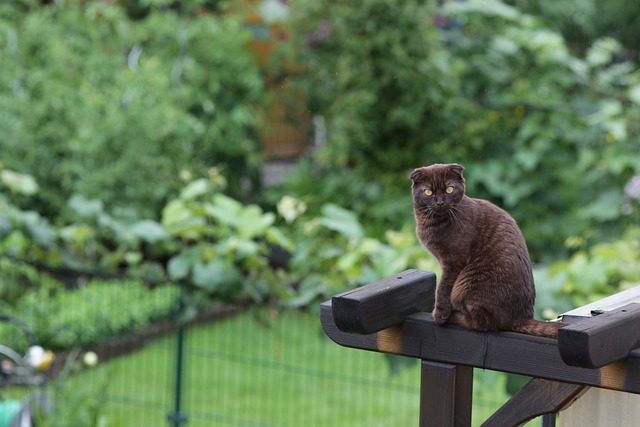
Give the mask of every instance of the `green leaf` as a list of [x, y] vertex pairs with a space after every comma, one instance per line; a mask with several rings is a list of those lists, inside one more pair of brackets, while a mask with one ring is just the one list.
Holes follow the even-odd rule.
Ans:
[[578, 213], [579, 218], [593, 219], [597, 221], [605, 221], [614, 220], [620, 216], [620, 207], [622, 204], [622, 196], [619, 191], [613, 190], [604, 191], [592, 202], [580, 209]]
[[232, 198], [222, 194], [216, 194], [213, 199], [213, 203], [205, 206], [206, 212], [219, 222], [225, 225], [235, 227], [238, 223], [238, 219], [242, 212], [243, 207], [241, 203]]
[[241, 280], [241, 276], [235, 267], [218, 260], [207, 263], [195, 262], [193, 272], [193, 283], [197, 286], [210, 293], [219, 292], [227, 292], [232, 289], [237, 287]]
[[191, 209], [180, 199], [172, 200], [163, 210], [162, 215], [162, 224], [169, 234], [190, 239], [196, 239], [202, 236], [206, 231], [206, 219], [198, 215]]
[[320, 224], [330, 229], [338, 232], [349, 237], [353, 237], [360, 238], [364, 236], [363, 230], [354, 213], [350, 211], [333, 204], [325, 204], [322, 208], [323, 217], [319, 219]]
[[23, 218], [23, 226], [26, 233], [35, 241], [39, 244], [45, 247], [50, 247], [54, 245], [55, 236], [56, 236], [54, 228], [44, 219], [34, 212], [25, 212]]
[[275, 220], [275, 215], [270, 212], [263, 214], [261, 210], [258, 206], [252, 205], [254, 206], [249, 206], [244, 209], [238, 218], [237, 227], [238, 232], [242, 238], [249, 239], [264, 235], [267, 229], [272, 225]]
[[209, 181], [203, 178], [194, 181], [190, 183], [182, 190], [180, 194], [180, 198], [187, 200], [192, 200], [200, 196], [208, 193], [211, 189], [211, 185]]
[[4, 215], [0, 213], [0, 240], [3, 240], [13, 229], [13, 225], [11, 221]]
[[167, 267], [167, 271], [171, 279], [176, 280], [181, 280], [187, 278], [189, 274], [191, 267], [193, 263], [193, 257], [191, 251], [185, 251], [169, 259]]
[[5, 169], [0, 172], [0, 181], [13, 192], [28, 195], [32, 195], [37, 193], [39, 188], [34, 178], [30, 175], [18, 173], [10, 170]]
[[268, 242], [272, 243], [290, 251], [293, 250], [294, 246], [293, 242], [286, 235], [280, 228], [273, 227], [269, 227], [266, 231], [265, 236]]
[[149, 220], [142, 220], [130, 226], [127, 231], [137, 238], [152, 244], [165, 239], [169, 237], [169, 234], [163, 226], [155, 221]]
[[634, 85], [629, 88], [628, 95], [630, 100], [634, 103], [638, 105], [640, 105], [640, 85]]
[[96, 217], [104, 212], [103, 202], [99, 200], [92, 200], [88, 199], [81, 195], [73, 195], [69, 201], [68, 206], [83, 218], [87, 218]]
[[444, 9], [445, 13], [453, 14], [478, 13], [489, 16], [493, 16], [500, 17], [507, 20], [516, 20], [522, 16], [517, 9], [497, 0], [466, 0], [468, 1], [446, 2], [444, 5]]

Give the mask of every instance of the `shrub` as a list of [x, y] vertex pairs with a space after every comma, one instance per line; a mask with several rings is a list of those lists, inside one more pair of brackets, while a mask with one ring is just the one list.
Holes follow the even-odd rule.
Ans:
[[64, 213], [67, 200], [76, 193], [90, 199], [100, 199], [112, 210], [123, 209], [141, 218], [157, 218], [164, 202], [178, 191], [181, 173], [197, 177], [206, 175], [209, 168], [217, 165], [224, 169], [232, 194], [245, 195], [244, 180], [259, 186], [258, 105], [263, 95], [263, 80], [245, 45], [248, 34], [237, 17], [206, 14], [182, 15], [169, 8], [153, 7], [143, 19], [131, 20], [118, 2], [89, 2], [72, 0], [35, 7], [11, 21], [0, 18], [4, 29], [0, 36], [0, 107], [3, 112], [0, 122], [0, 160], [16, 171], [33, 175], [41, 187], [28, 207], [56, 220]]
[[582, 241], [576, 240], [569, 242], [573, 245], [579, 245], [584, 246], [578, 250], [567, 260], [552, 264], [549, 270], [550, 277], [559, 284], [561, 294], [570, 299], [574, 307], [586, 304], [640, 284], [640, 266], [637, 261], [640, 257], [640, 228], [636, 226], [628, 228], [622, 238], [597, 244], [587, 249]]
[[[144, 285], [138, 282], [126, 281], [104, 281], [94, 280], [77, 289], [65, 290], [62, 286], [50, 287], [41, 287], [27, 292], [10, 313], [25, 322], [35, 334], [39, 344], [48, 349], [57, 350], [85, 346], [102, 342], [109, 338], [137, 331], [157, 320], [169, 318], [177, 303], [178, 293], [177, 287], [163, 286], [150, 290]], [[16, 334], [13, 327], [0, 324], [0, 342], [12, 348], [24, 348], [24, 337]]]
[[[399, 221], [405, 222], [411, 213], [406, 177], [411, 168], [437, 162], [458, 162], [466, 165], [469, 195], [490, 199], [508, 210], [519, 222], [535, 259], [542, 260], [545, 252], [557, 254], [567, 237], [598, 232], [602, 239], [620, 233], [633, 219], [623, 214], [623, 185], [639, 171], [637, 132], [640, 78], [632, 63], [620, 61], [621, 46], [613, 39], [595, 40], [584, 56], [573, 54], [560, 34], [546, 27], [542, 21], [498, 0], [475, 0], [448, 2], [437, 9], [432, 1], [396, 4], [381, 0], [369, 0], [361, 4], [327, 8], [325, 2], [300, 0], [292, 2], [294, 35], [291, 50], [310, 65], [295, 77], [310, 95], [313, 112], [326, 118], [327, 144], [318, 153], [319, 164], [337, 174], [345, 167], [358, 171], [367, 181], [383, 183], [381, 199], [405, 191], [405, 211], [393, 210]], [[347, 208], [356, 207], [361, 200], [355, 196]]]

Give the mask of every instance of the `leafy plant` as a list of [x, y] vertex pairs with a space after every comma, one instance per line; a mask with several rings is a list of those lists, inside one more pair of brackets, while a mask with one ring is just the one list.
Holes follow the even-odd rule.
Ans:
[[[312, 111], [326, 118], [328, 144], [320, 149], [318, 156], [324, 165], [354, 168], [378, 179], [403, 173], [424, 151], [425, 142], [434, 140], [445, 133], [442, 124], [455, 112], [444, 100], [455, 96], [457, 82], [453, 77], [450, 63], [441, 46], [442, 40], [432, 23], [434, 1], [395, 1], [369, 0], [357, 3], [343, 3], [329, 7], [324, 1], [292, 1], [291, 24], [294, 36], [289, 46], [302, 70], [290, 79], [308, 95]], [[448, 151], [465, 150], [459, 144]]]
[[178, 247], [166, 266], [170, 278], [192, 286], [208, 295], [224, 299], [245, 295], [257, 302], [264, 301], [282, 281], [281, 272], [271, 267], [269, 256], [273, 247], [291, 248], [291, 241], [274, 225], [275, 215], [270, 212], [263, 212], [258, 205], [245, 205], [225, 195], [209, 180], [199, 179], [186, 186], [177, 198], [170, 201], [163, 210], [162, 223], [172, 238], [177, 241]]
[[[640, 228], [636, 226], [629, 228], [621, 239], [597, 244], [592, 247], [579, 250], [572, 255], [568, 260], [552, 264], [549, 270], [551, 277], [561, 285], [561, 293], [571, 299], [573, 306], [577, 307], [640, 284], [640, 266], [637, 261], [640, 257]], [[578, 241], [571, 241], [573, 245], [583, 243]]]
[[432, 2], [405, 2], [400, 6], [381, 0], [370, 0], [362, 4], [327, 8], [323, 2], [299, 0], [292, 3], [294, 36], [290, 46], [302, 63], [310, 65], [293, 78], [310, 95], [312, 112], [325, 118], [327, 142], [317, 154], [318, 163], [336, 175], [346, 168], [355, 169], [369, 184], [384, 183], [384, 197], [406, 191], [406, 173], [413, 168], [428, 163], [456, 161], [465, 165], [469, 195], [492, 200], [507, 209], [518, 220], [536, 261], [561, 246], [567, 237], [597, 233], [601, 239], [619, 233], [632, 222], [622, 211], [624, 183], [640, 171], [637, 155], [638, 143], [634, 137], [637, 128], [639, 75], [632, 62], [625, 61], [620, 44], [612, 39], [595, 40], [583, 55], [572, 53], [561, 34], [548, 27], [544, 22], [498, 0], [474, 0], [446, 2], [439, 8]]
[[638, 11], [640, 11], [640, 5], [635, 3], [631, 4], [623, 0], [614, 0], [606, 4], [593, 0], [585, 0], [571, 3], [570, 8], [554, 2], [540, 2], [528, 0], [510, 0], [506, 2], [511, 4], [528, 13], [539, 16], [552, 27], [564, 35], [573, 47], [579, 50], [587, 50], [592, 40], [604, 35], [615, 37], [628, 51], [627, 55], [631, 54], [631, 51], [638, 50]]
[[[139, 282], [126, 281], [91, 281], [84, 286], [74, 290], [66, 289], [59, 283], [28, 290], [14, 306], [4, 311], [24, 321], [35, 334], [39, 344], [48, 349], [57, 350], [83, 346], [102, 342], [109, 338], [136, 331], [158, 320], [168, 318], [178, 301], [178, 291], [176, 286], [161, 286], [151, 290]], [[27, 344], [21, 336], [16, 336], [14, 328], [0, 324], [0, 340], [3, 344], [15, 349], [26, 348]]]
[[12, 197], [13, 204], [34, 210], [56, 221], [65, 215], [66, 202], [77, 193], [89, 199], [101, 199], [111, 211], [127, 210], [139, 218], [157, 219], [164, 202], [175, 195], [181, 185], [180, 175], [206, 176], [208, 168], [217, 165], [224, 169], [230, 191], [237, 196], [247, 196], [245, 181], [255, 190], [260, 186], [259, 168], [261, 161], [258, 142], [259, 107], [264, 91], [262, 78], [245, 44], [249, 36], [238, 17], [229, 15], [193, 14], [179, 11], [155, 1], [143, 19], [129, 19], [121, 2], [90, 2], [71, 0], [26, 8], [23, 15], [13, 11], [11, 20], [0, 19], [3, 29], [0, 38], [0, 107], [4, 112], [0, 122], [2, 161], [18, 172], [32, 175], [41, 187], [27, 204], [19, 198]]
[[[291, 275], [291, 286], [284, 288], [281, 297], [286, 305], [299, 307], [317, 303], [343, 291], [376, 281], [409, 268], [414, 268], [439, 271], [438, 263], [417, 243], [413, 229], [404, 229], [397, 231], [388, 230], [383, 241], [368, 236], [355, 213], [333, 204], [325, 204], [321, 209], [321, 215], [314, 217], [289, 215], [285, 209], [287, 204], [281, 203], [278, 208], [282, 216], [291, 218], [295, 228], [296, 242], [290, 265]], [[298, 201], [287, 205], [303, 204]]]

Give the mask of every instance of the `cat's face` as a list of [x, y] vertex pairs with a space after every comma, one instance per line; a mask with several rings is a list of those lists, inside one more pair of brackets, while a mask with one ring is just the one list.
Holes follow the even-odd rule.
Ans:
[[416, 212], [424, 213], [429, 216], [436, 215], [445, 214], [455, 207], [460, 201], [464, 195], [465, 189], [465, 181], [462, 174], [463, 166], [456, 164], [435, 164], [430, 166], [416, 169], [411, 173], [410, 177], [412, 184], [413, 201]]

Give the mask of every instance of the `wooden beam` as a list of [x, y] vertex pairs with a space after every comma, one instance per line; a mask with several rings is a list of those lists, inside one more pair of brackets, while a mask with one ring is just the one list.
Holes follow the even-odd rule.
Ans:
[[596, 313], [608, 312], [621, 307], [632, 302], [640, 303], [640, 286], [636, 286], [636, 287], [628, 289], [580, 307], [571, 310], [562, 314], [562, 321], [570, 323], [574, 323], [585, 318], [591, 318]]
[[473, 380], [473, 368], [435, 362], [422, 361], [420, 409], [420, 427], [469, 427], [471, 423]]
[[475, 367], [518, 374], [550, 380], [604, 388], [640, 394], [640, 350], [632, 351], [626, 360], [614, 363], [598, 369], [588, 369], [566, 365], [561, 358], [557, 340], [532, 336], [510, 332], [491, 332], [487, 333], [467, 330], [454, 325], [437, 326], [430, 313], [419, 313], [407, 317], [403, 324], [372, 334], [365, 335], [342, 332], [336, 326], [333, 320], [331, 300], [321, 304], [321, 322], [327, 335], [337, 343], [349, 347], [407, 356], [431, 361]]
[[545, 380], [538, 378], [534, 378], [528, 383], [495, 413], [483, 423], [480, 427], [513, 427], [518, 426], [536, 417], [547, 414], [560, 412], [577, 400], [589, 387], [585, 386]]
[[435, 273], [411, 269], [368, 285], [332, 297], [333, 316], [335, 324], [341, 331], [365, 334], [374, 333], [386, 328], [399, 324], [409, 315], [424, 311], [432, 311], [435, 299], [436, 277]]
[[567, 365], [591, 368], [599, 368], [619, 360], [627, 358], [630, 352], [640, 345], [640, 303], [632, 303], [623, 306], [574, 323], [559, 330], [558, 335], [559, 350], [563, 360]]

